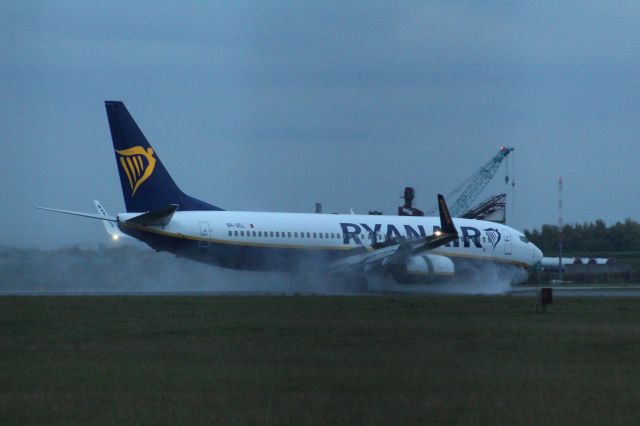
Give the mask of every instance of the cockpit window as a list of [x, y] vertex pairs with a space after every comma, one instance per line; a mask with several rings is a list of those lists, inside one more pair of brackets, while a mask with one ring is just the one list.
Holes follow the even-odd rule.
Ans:
[[523, 235], [522, 235], [520, 236], [519, 237], [519, 238], [522, 242], [527, 243], [531, 242]]

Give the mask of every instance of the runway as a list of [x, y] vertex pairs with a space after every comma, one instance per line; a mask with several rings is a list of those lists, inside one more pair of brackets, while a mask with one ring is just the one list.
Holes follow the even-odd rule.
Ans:
[[591, 286], [543, 286], [535, 287], [525, 286], [512, 288], [509, 294], [513, 296], [534, 296], [539, 288], [546, 287], [553, 288], [553, 297], [614, 297], [618, 298], [623, 297], [640, 297], [640, 285], [636, 284], [628, 284], [630, 285], [618, 286], [593, 285]]
[[220, 296], [245, 296], [249, 297], [270, 296], [374, 296], [401, 295], [422, 297], [437, 296], [463, 296], [476, 295], [486, 297], [514, 296], [519, 297], [535, 297], [539, 287], [552, 287], [554, 297], [602, 297], [625, 298], [640, 298], [640, 284], [623, 285], [559, 286], [516, 286], [499, 293], [475, 292], [471, 290], [462, 293], [458, 290], [448, 293], [445, 288], [439, 287], [436, 292], [429, 290], [429, 286], [407, 286], [405, 292], [400, 289], [394, 289], [394, 291], [372, 291], [332, 293], [312, 292], [277, 292], [237, 291], [176, 291], [172, 290], [162, 291], [143, 291], [139, 290], [131, 291], [116, 290], [110, 291], [75, 290], [38, 290], [16, 291], [0, 291], [0, 296], [26, 296], [31, 297], [58, 296], [99, 297], [109, 296], [118, 297], [140, 297], [151, 296], [158, 297], [201, 296], [205, 297]]

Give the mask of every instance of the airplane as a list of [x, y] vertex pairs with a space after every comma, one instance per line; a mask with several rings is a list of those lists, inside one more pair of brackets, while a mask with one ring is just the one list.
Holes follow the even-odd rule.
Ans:
[[439, 217], [229, 211], [185, 194], [176, 184], [123, 103], [119, 101], [106, 101], [105, 105], [127, 213], [112, 216], [96, 201], [97, 214], [41, 207], [41, 209], [102, 220], [113, 239], [125, 235], [142, 241], [157, 251], [165, 251], [197, 261], [237, 270], [310, 272], [314, 271], [348, 279], [365, 279], [369, 276], [381, 276], [401, 284], [434, 283], [473, 271], [477, 265], [492, 264], [505, 265], [510, 269], [527, 270], [542, 260], [542, 252], [520, 232], [505, 225], [479, 220], [452, 218], [443, 196], [438, 194]]

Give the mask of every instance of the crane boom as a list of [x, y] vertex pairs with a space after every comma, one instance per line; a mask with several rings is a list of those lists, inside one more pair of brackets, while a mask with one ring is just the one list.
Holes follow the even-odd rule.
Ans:
[[502, 146], [496, 155], [447, 195], [447, 199], [455, 199], [450, 208], [451, 215], [455, 217], [462, 215], [469, 209], [471, 205], [478, 196], [486, 187], [494, 176], [502, 162], [514, 149]]

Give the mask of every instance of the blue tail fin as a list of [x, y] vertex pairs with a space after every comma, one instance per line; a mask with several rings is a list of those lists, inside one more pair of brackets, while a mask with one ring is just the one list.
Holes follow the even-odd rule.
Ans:
[[122, 102], [116, 101], [106, 101], [105, 104], [117, 162], [127, 212], [143, 212], [161, 209], [170, 204], [177, 204], [180, 211], [207, 210], [223, 210], [217, 207], [187, 195], [180, 190], [164, 167], [160, 159], [147, 140]]

